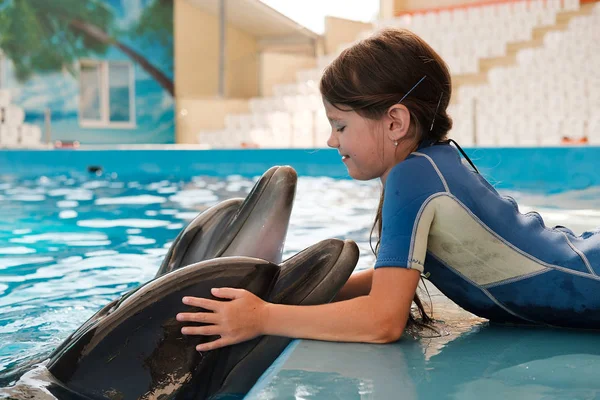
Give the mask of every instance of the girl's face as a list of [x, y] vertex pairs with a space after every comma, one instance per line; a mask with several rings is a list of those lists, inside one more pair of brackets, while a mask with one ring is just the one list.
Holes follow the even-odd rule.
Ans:
[[358, 180], [367, 180], [379, 178], [385, 183], [385, 179], [392, 168], [406, 157], [413, 150], [404, 151], [407, 144], [399, 140], [397, 148], [394, 144], [393, 134], [398, 134], [392, 130], [399, 126], [394, 127], [389, 117], [384, 117], [380, 120], [369, 120], [352, 111], [342, 111], [324, 100], [325, 109], [332, 128], [331, 134], [327, 142], [328, 146], [337, 149], [351, 177]]

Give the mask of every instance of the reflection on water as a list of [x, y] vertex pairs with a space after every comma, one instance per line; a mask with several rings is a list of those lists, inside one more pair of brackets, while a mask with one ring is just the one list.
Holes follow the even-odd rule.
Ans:
[[[58, 176], [27, 180], [6, 178], [0, 187], [0, 370], [5, 372], [24, 360], [49, 353], [98, 309], [125, 292], [152, 278], [176, 235], [198, 213], [225, 199], [245, 196], [256, 181], [235, 176], [225, 178], [197, 177], [185, 182], [176, 179], [119, 181], [117, 177], [92, 177], [88, 179]], [[526, 329], [488, 327], [484, 321], [457, 308], [434, 288], [430, 287], [436, 317], [441, 334], [431, 338], [406, 339], [396, 344], [377, 346], [302, 341], [299, 348], [257, 398], [409, 398], [479, 398], [483, 387], [491, 387], [490, 398], [496, 393], [509, 393], [516, 398], [564, 395], [587, 396], [593, 388], [591, 376], [599, 362], [600, 341], [593, 335]], [[362, 254], [357, 269], [368, 268], [375, 262], [369, 244], [369, 235], [379, 198], [380, 183], [300, 177], [284, 254], [287, 258], [320, 240], [333, 237], [356, 240]], [[600, 189], [545, 196], [510, 193], [520, 204], [522, 213], [535, 207], [544, 216], [547, 226], [564, 225], [578, 233], [600, 226]]]

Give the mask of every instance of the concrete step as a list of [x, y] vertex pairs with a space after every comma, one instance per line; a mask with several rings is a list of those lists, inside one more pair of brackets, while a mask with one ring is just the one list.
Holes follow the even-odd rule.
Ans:
[[562, 22], [552, 25], [534, 28], [532, 32], [532, 40], [542, 40], [546, 33], [556, 31], [562, 31], [567, 30], [568, 26], [568, 22]]
[[542, 38], [538, 38], [533, 40], [508, 43], [506, 47], [507, 54], [511, 54], [516, 53], [521, 50], [531, 48], [538, 47], [543, 45], [543, 40]]
[[516, 64], [516, 52], [505, 55], [505, 56], [490, 58], [479, 59], [479, 66], [480, 72], [486, 73], [493, 68], [498, 67], [507, 67]]
[[487, 82], [487, 73], [477, 73], [475, 74], [468, 74], [456, 75], [452, 76], [453, 88], [463, 85], [472, 85], [483, 84]]

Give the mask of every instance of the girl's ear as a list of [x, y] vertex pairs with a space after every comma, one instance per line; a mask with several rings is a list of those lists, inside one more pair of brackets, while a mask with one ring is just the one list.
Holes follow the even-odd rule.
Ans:
[[385, 127], [384, 128], [388, 138], [392, 141], [398, 141], [407, 136], [411, 118], [408, 110], [403, 104], [395, 104], [388, 109], [384, 118]]

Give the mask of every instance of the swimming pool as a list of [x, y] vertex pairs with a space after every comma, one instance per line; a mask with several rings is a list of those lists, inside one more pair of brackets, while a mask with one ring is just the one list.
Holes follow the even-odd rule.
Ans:
[[[260, 173], [247, 169], [240, 175], [230, 173], [234, 168], [203, 173], [191, 169], [181, 174], [168, 168], [172, 163], [163, 159], [165, 172], [155, 168], [147, 171], [126, 167], [132, 160], [125, 157], [118, 170], [103, 161], [104, 173], [89, 173], [83, 168], [45, 167], [45, 171], [23, 168], [5, 171], [0, 189], [0, 370], [6, 372], [27, 360], [48, 354], [93, 313], [113, 299], [153, 277], [171, 242], [188, 221], [213, 204], [228, 198], [245, 196]], [[434, 291], [435, 317], [446, 320], [442, 325], [448, 334], [428, 339], [403, 341], [389, 346], [354, 345], [299, 341], [292, 345], [248, 397], [253, 398], [389, 398], [403, 387], [402, 398], [476, 398], [484, 387], [497, 394], [536, 397], [589, 398], [590, 393], [600, 394], [596, 371], [600, 363], [600, 334], [517, 328], [494, 328], [463, 313]], [[322, 239], [334, 237], [356, 240], [362, 253], [357, 269], [369, 268], [374, 262], [369, 245], [369, 234], [379, 195], [379, 183], [339, 179], [343, 173], [317, 163], [299, 170], [300, 176], [284, 254], [285, 258]], [[566, 225], [578, 233], [600, 226], [600, 186], [588, 185], [582, 190], [555, 191], [503, 189], [503, 193], [513, 195], [522, 206], [521, 211], [540, 210], [548, 225]]]

